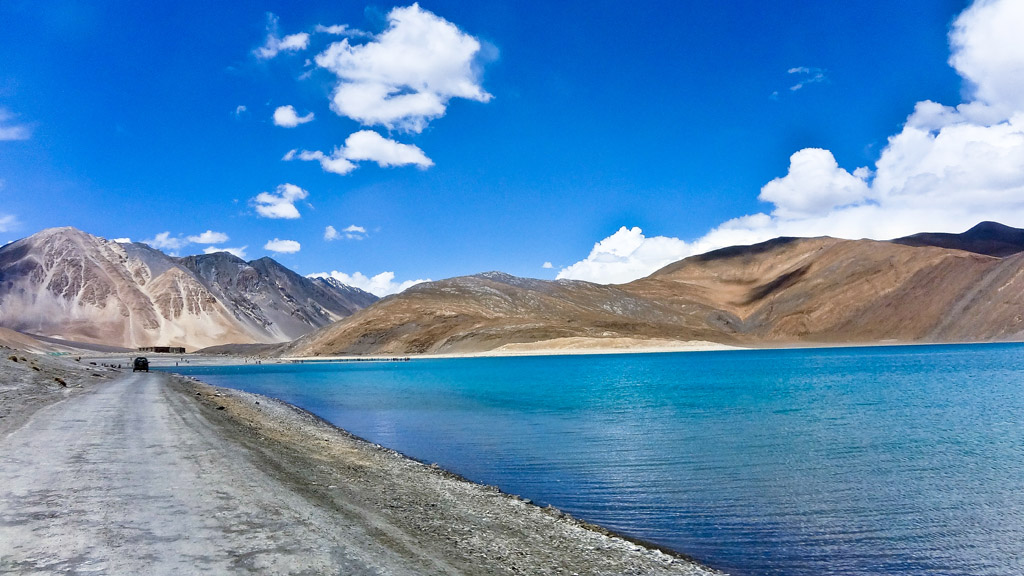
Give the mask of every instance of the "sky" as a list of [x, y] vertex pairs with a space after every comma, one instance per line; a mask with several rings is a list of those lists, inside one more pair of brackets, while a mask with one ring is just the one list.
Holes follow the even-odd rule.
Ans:
[[907, 0], [903, 2], [740, 1], [690, 0], [647, 2], [424, 1], [417, 4], [369, 4], [363, 2], [148, 2], [6, 0], [0, 4], [0, 244], [55, 226], [72, 226], [106, 238], [142, 241], [176, 256], [227, 249], [249, 260], [269, 255], [301, 274], [328, 274], [382, 296], [419, 281], [499, 270], [524, 277], [580, 279], [603, 283], [627, 282], [687, 256], [727, 245], [753, 243], [781, 235], [887, 239], [922, 231], [961, 232], [984, 219], [1024, 228], [1024, 42], [1024, 0]]

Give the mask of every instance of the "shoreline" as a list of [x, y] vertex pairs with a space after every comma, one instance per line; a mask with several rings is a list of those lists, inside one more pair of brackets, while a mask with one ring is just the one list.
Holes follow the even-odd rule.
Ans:
[[[368, 574], [446, 573], [459, 574], [720, 574], [679, 553], [616, 534], [550, 507], [545, 508], [360, 438], [284, 401], [205, 383], [195, 378], [162, 371], [148, 374], [81, 361], [17, 352], [27, 361], [0, 359], [0, 389], [8, 414], [0, 420], [0, 457], [19, 463], [7, 469], [33, 490], [52, 490], [44, 486], [55, 471], [10, 451], [36, 437], [38, 426], [55, 418], [106, 426], [106, 430], [134, 429], [125, 439], [83, 432], [91, 444], [89, 461], [101, 471], [97, 485], [72, 492], [77, 503], [70, 506], [49, 498], [33, 503], [22, 494], [0, 500], [4, 514], [25, 519], [6, 527], [0, 542], [0, 566], [37, 566], [41, 557], [72, 567], [82, 561], [81, 551], [57, 545], [61, 534], [86, 534], [85, 541], [96, 540], [89, 548], [87, 563], [134, 568], [154, 563], [146, 555], [168, 562], [189, 550], [205, 550], [214, 566], [229, 566], [235, 554], [257, 554], [262, 560], [300, 566], [309, 564], [311, 554], [333, 566], [351, 567], [353, 562], [372, 569], [330, 569], [334, 572]], [[158, 486], [150, 487], [160, 499], [170, 497], [195, 518], [184, 523], [200, 523], [221, 536], [189, 537], [187, 531], [176, 531], [123, 551], [104, 539], [125, 531], [122, 519], [104, 513], [111, 498], [130, 507], [134, 530], [150, 533], [149, 522], [166, 530], [167, 513], [146, 499], [134, 500], [138, 485], [125, 488], [121, 483], [140, 473], [143, 478], [167, 478], [173, 485], [204, 486], [176, 496]], [[147, 472], [151, 460], [160, 460], [166, 453], [145, 454], [154, 443], [173, 447], [190, 465]], [[97, 459], [126, 453], [117, 442], [133, 442], [141, 460], [130, 462], [127, 475]], [[78, 467], [77, 444], [46, 440], [31, 454], [53, 458], [62, 451]], [[164, 427], [152, 424], [182, 420], [195, 423], [185, 427], [190, 440], [176, 436], [146, 437]], [[284, 512], [305, 520], [283, 526], [264, 510], [280, 502], [291, 503]], [[212, 508], [191, 499], [223, 490], [236, 495]], [[115, 411], [99, 418], [80, 412], [87, 405]], [[194, 461], [208, 462], [194, 479], [187, 473]], [[57, 472], [56, 491], [67, 491], [67, 475]], [[175, 416], [153, 420], [152, 410], [170, 411]], [[92, 492], [97, 503], [80, 504]], [[319, 543], [303, 545], [304, 533]], [[251, 470], [242, 480], [235, 477], [241, 469]], [[53, 377], [63, 377], [67, 387], [54, 383]], [[39, 529], [58, 538], [36, 536]]]
[[[551, 505], [541, 506], [519, 495], [505, 492], [499, 487], [478, 482], [429, 462], [408, 455], [398, 450], [370, 441], [326, 420], [312, 412], [276, 398], [222, 386], [216, 386], [193, 377], [170, 373], [171, 377], [185, 381], [189, 385], [205, 388], [210, 397], [220, 398], [222, 403], [227, 398], [243, 403], [275, 405], [280, 410], [293, 413], [297, 419], [311, 422], [312, 426], [325, 429], [331, 434], [339, 435], [356, 444], [360, 449], [382, 454], [388, 458], [396, 458], [406, 463], [420, 467], [421, 472], [432, 475], [437, 475], [448, 481], [463, 485], [469, 489], [504, 498], [515, 506], [524, 506], [536, 513], [540, 513], [584, 530], [616, 540], [620, 540], [654, 553], [665, 555], [711, 574], [724, 574], [700, 563], [697, 559], [659, 544], [616, 532], [603, 526], [580, 519]], [[225, 416], [232, 417], [232, 412], [225, 412]]]

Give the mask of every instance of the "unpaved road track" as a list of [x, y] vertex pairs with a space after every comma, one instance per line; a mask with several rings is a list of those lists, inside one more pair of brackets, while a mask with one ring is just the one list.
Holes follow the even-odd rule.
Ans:
[[337, 521], [257, 467], [258, 460], [238, 445], [224, 443], [211, 425], [187, 399], [165, 387], [166, 375], [139, 372], [38, 411], [29, 422], [0, 442], [0, 570], [21, 573], [70, 573], [101, 572], [123, 574], [249, 571], [339, 573], [372, 573], [415, 574], [430, 566], [400, 558], [376, 544], [357, 526], [338, 526]]
[[114, 375], [113, 381], [94, 373], [74, 394], [48, 405], [26, 404], [24, 421], [0, 430], [0, 574], [182, 574], [203, 573], [318, 574], [705, 574], [709, 572], [676, 556], [638, 546], [548, 509], [542, 509], [488, 487], [473, 484], [356, 438], [290, 406], [256, 395], [224, 390], [161, 373]]

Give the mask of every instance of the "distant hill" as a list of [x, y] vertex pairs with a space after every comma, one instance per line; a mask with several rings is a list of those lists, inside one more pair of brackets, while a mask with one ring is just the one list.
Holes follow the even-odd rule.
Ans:
[[674, 309], [651, 299], [641, 298], [619, 286], [608, 286], [569, 280], [549, 281], [525, 279], [498, 272], [481, 274], [416, 285], [397, 295], [388, 297], [351, 317], [303, 337], [292, 344], [285, 353], [293, 355], [447, 353], [487, 351], [508, 343], [524, 343], [576, 336], [602, 338], [618, 335], [708, 339], [722, 335], [704, 320], [714, 310], [704, 307], [699, 312]]
[[0, 248], [0, 326], [41, 336], [131, 348], [156, 345], [184, 346], [189, 349], [228, 343], [268, 343], [288, 341], [349, 315], [377, 300], [376, 296], [345, 285], [304, 278], [266, 257], [249, 263], [226, 253], [173, 258], [142, 243], [120, 244], [68, 227], [48, 229]]
[[1010, 227], [994, 222], [982, 222], [965, 232], [960, 234], [940, 233], [921, 233], [893, 240], [894, 243], [910, 246], [932, 246], [966, 251], [998, 257], [1004, 257], [1019, 253], [1024, 251], [1024, 230]]
[[[934, 342], [1020, 340], [1024, 334], [1024, 253], [999, 257], [956, 248], [863, 240], [826, 238], [781, 238], [751, 246], [732, 247], [678, 261], [643, 279], [623, 285], [605, 286], [585, 282], [529, 280], [495, 272], [422, 284], [385, 299], [345, 319], [304, 336], [287, 347], [286, 355], [385, 354], [469, 352], [492, 350], [508, 344], [554, 340], [559, 338], [700, 340], [748, 346], [820, 343]], [[979, 238], [991, 238], [994, 229], [1005, 245], [1013, 235], [987, 224], [964, 235], [980, 250]]]

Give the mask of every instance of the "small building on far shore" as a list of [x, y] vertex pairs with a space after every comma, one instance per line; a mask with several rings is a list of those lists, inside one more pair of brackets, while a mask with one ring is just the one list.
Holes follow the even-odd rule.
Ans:
[[159, 346], [152, 346], [150, 347], [139, 347], [137, 351], [143, 352], [162, 353], [185, 354], [185, 347]]

